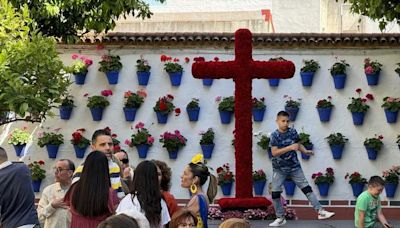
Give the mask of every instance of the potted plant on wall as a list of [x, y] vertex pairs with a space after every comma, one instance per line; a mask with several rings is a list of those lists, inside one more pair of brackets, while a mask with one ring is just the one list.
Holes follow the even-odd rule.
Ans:
[[59, 148], [60, 145], [64, 143], [64, 140], [63, 135], [58, 133], [59, 129], [55, 129], [54, 132], [39, 132], [38, 135], [38, 143], [37, 141], [38, 146], [42, 148], [45, 146], [46, 146], [46, 150], [47, 148], [49, 158], [56, 158]]
[[73, 61], [74, 60], [71, 66], [67, 67], [66, 70], [67, 72], [73, 74], [75, 78], [75, 83], [78, 85], [83, 85], [85, 81], [86, 76], [88, 72], [88, 68], [93, 64], [93, 61], [90, 59], [82, 55], [73, 54], [72, 57]]
[[324, 139], [327, 139], [329, 145], [334, 159], [336, 160], [341, 159], [343, 152], [345, 144], [348, 140], [343, 134], [339, 133], [333, 133], [328, 136]]
[[400, 78], [400, 63], [396, 63], [397, 67], [395, 70], [395, 71], [398, 75]]
[[272, 154], [271, 149], [269, 144], [270, 142], [270, 138], [268, 134], [264, 134], [261, 132], [255, 134], [255, 136], [260, 140], [257, 143], [257, 145], [261, 147], [262, 149], [267, 151], [268, 156], [271, 160], [272, 156]]
[[259, 99], [258, 99], [255, 97], [253, 97], [252, 100], [252, 109], [253, 119], [255, 122], [259, 122], [263, 121], [264, 116], [266, 108], [265, 101], [265, 99], [266, 98], [262, 97]]
[[357, 172], [351, 173], [353, 174], [346, 173], [345, 178], [346, 180], [349, 179], [349, 184], [351, 185], [353, 193], [354, 196], [357, 197], [362, 193], [366, 183], [367, 183], [367, 179], [363, 178], [361, 174]]
[[386, 196], [389, 197], [394, 197], [398, 186], [400, 173], [400, 166], [394, 166], [388, 170], [383, 171], [383, 178], [385, 182], [385, 186]]
[[45, 179], [46, 175], [46, 170], [43, 168], [45, 164], [46, 163], [42, 160], [38, 160], [40, 161], [35, 161], [29, 164], [28, 166], [30, 170], [32, 182], [32, 185], [34, 192], [40, 192], [40, 188], [42, 180]]
[[[108, 106], [109, 106], [110, 102], [107, 99], [107, 97], [113, 95], [113, 92], [110, 90], [104, 90], [101, 92], [101, 96], [97, 95], [88, 97], [88, 100], [87, 107], [90, 109], [93, 121], [101, 121], [102, 119], [104, 109]], [[88, 96], [87, 92], [84, 96]]]
[[90, 140], [83, 136], [84, 132], [87, 131], [83, 128], [79, 128], [81, 129], [78, 129], [74, 132], [72, 134], [71, 144], [73, 145], [76, 155], [77, 158], [83, 158], [85, 153], [87, 149], [90, 144]]
[[316, 61], [312, 59], [310, 60], [303, 60], [304, 65], [300, 70], [300, 74], [303, 86], [311, 86], [313, 81], [313, 78], [315, 73], [320, 67], [319, 63]]
[[334, 106], [331, 101], [332, 101], [332, 97], [328, 95], [327, 99], [323, 99], [318, 101], [316, 106], [319, 116], [321, 122], [328, 122], [330, 119], [331, 114], [333, 106]]
[[217, 168], [216, 170], [217, 174], [218, 184], [220, 186], [224, 196], [228, 196], [232, 194], [231, 193], [234, 180], [235, 181], [233, 172], [230, 170], [230, 166], [229, 163], [226, 163], [222, 166]]
[[383, 140], [383, 136], [381, 135], [375, 135], [375, 137], [370, 138], [366, 138], [364, 142], [364, 145], [366, 149], [368, 154], [368, 158], [371, 160], [376, 160], [378, 152], [382, 149], [383, 145], [384, 145], [382, 141]]
[[14, 148], [17, 156], [19, 157], [25, 153], [23, 152], [26, 146], [32, 139], [32, 138], [26, 127], [24, 127], [21, 129], [17, 128], [15, 129], [9, 134], [8, 139], [8, 143], [13, 145]]
[[295, 121], [301, 104], [301, 100], [300, 98], [296, 100], [291, 100], [293, 99], [289, 96], [287, 95], [284, 95], [284, 98], [288, 100], [285, 101], [285, 111], [289, 113], [289, 120], [291, 121]]
[[215, 145], [214, 142], [215, 134], [212, 128], [208, 128], [207, 131], [203, 132], [200, 133], [201, 137], [199, 144], [201, 145], [201, 148], [203, 152], [204, 158], [210, 159], [212, 155], [213, 150]]
[[200, 108], [199, 105], [199, 99], [195, 98], [191, 98], [193, 99], [187, 104], [186, 109], [188, 115], [189, 121], [193, 122], [198, 121]]
[[[308, 150], [312, 150], [313, 148], [313, 144], [310, 140], [310, 135], [304, 132], [300, 132], [302, 133], [299, 133], [299, 144], [301, 144]], [[301, 153], [301, 155], [302, 159], [307, 160], [310, 158], [310, 155], [303, 153]]]
[[61, 105], [59, 106], [60, 118], [65, 120], [69, 120], [73, 109], [73, 107], [75, 107], [74, 103], [73, 96], [69, 95], [65, 95], [61, 102]]
[[228, 124], [231, 122], [232, 116], [234, 112], [234, 96], [224, 97], [223, 96], [222, 101], [220, 96], [219, 96], [214, 100], [218, 103], [219, 101], [218, 108], [219, 112], [222, 125], [223, 124]]
[[137, 132], [131, 135], [131, 140], [126, 141], [126, 142], [130, 147], [134, 147], [135, 146], [138, 152], [139, 158], [146, 158], [149, 148], [153, 145], [154, 141], [154, 138], [144, 126], [144, 123], [140, 122], [135, 125], [135, 129], [137, 129]]
[[366, 76], [368, 85], [376, 85], [378, 84], [381, 70], [382, 64], [375, 60], [376, 61], [372, 61], [368, 58], [367, 58], [365, 59], [364, 60], [364, 69]]
[[183, 72], [183, 68], [182, 65], [179, 64], [179, 59], [170, 57], [171, 56], [162, 55], [161, 58], [161, 62], [164, 62], [164, 69], [169, 75], [172, 87], [173, 86], [179, 86], [181, 83], [182, 76]]
[[320, 194], [320, 195], [325, 197], [327, 196], [329, 192], [329, 188], [332, 183], [333, 185], [334, 179], [335, 181], [334, 173], [333, 169], [329, 167], [328, 169], [327, 167], [325, 174], [324, 174], [321, 172], [316, 173], [312, 174], [312, 179], [314, 180], [315, 186], [316, 184], [319, 190]]
[[136, 64], [138, 83], [139, 85], [146, 86], [148, 83], [150, 75], [150, 72], [151, 66], [149, 65], [147, 60], [143, 59], [142, 55], [141, 58], [136, 61], [137, 65]]
[[331, 68], [329, 69], [334, 81], [334, 85], [336, 89], [342, 89], [345, 87], [346, 77], [347, 77], [346, 73], [347, 67], [351, 66], [344, 60], [340, 60], [340, 61], [335, 62]]
[[175, 130], [174, 133], [169, 132], [167, 131], [162, 134], [159, 140], [159, 142], [163, 143], [163, 147], [165, 147], [167, 149], [169, 156], [170, 159], [176, 159], [178, 154], [179, 149], [185, 146], [186, 146], [187, 139], [177, 130]]
[[166, 96], [160, 97], [153, 108], [157, 116], [158, 123], [163, 123], [163, 124], [167, 122], [169, 113], [171, 113], [174, 109], [175, 107], [173, 103], [172, 102], [174, 98], [171, 94], [167, 94]]
[[385, 108], [384, 109], [387, 122], [388, 123], [396, 123], [399, 110], [400, 110], [400, 98], [386, 97], [384, 98], [383, 99], [383, 103], [384, 102], [381, 107]]
[[103, 55], [102, 57], [102, 61], [99, 62], [100, 66], [99, 70], [100, 72], [104, 72], [106, 74], [108, 81], [110, 85], [113, 85], [118, 83], [119, 73], [123, 66], [121, 62], [120, 61], [120, 56], [116, 55]]
[[256, 195], [263, 195], [264, 190], [266, 183], [266, 179], [267, 181], [266, 175], [263, 169], [260, 169], [253, 171], [252, 178], [253, 176], [253, 186], [255, 194]]
[[146, 91], [140, 90], [135, 93], [131, 92], [133, 91], [128, 90], [128, 91], [124, 93], [125, 102], [123, 110], [124, 112], [125, 120], [128, 121], [134, 121], [135, 119], [136, 113], [144, 101], [144, 99], [147, 95]]
[[370, 106], [365, 103], [369, 100], [373, 100], [374, 98], [372, 94], [367, 94], [363, 99], [360, 95], [362, 90], [359, 87], [356, 91], [359, 97], [357, 98], [352, 97], [350, 102], [352, 103], [348, 104], [347, 108], [352, 114], [353, 124], [356, 125], [362, 125], [364, 121], [365, 114], [368, 110]]
[[[279, 85], [280, 79], [278, 78], [269, 78], [268, 80], [270, 87], [278, 87]], [[273, 57], [275, 58], [270, 58], [269, 61], [272, 62], [281, 62], [288, 61], [282, 57]]]
[[291, 177], [286, 177], [283, 184], [284, 186], [285, 194], [288, 196], [293, 196], [296, 188], [296, 184]]

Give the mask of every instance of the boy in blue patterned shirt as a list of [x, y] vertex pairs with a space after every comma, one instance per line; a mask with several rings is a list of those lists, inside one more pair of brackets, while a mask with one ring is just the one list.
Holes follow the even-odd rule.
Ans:
[[297, 150], [308, 155], [313, 155], [313, 151], [305, 149], [303, 145], [299, 144], [299, 137], [297, 131], [293, 128], [289, 128], [289, 114], [284, 111], [280, 111], [277, 115], [276, 121], [279, 128], [271, 134], [270, 141], [271, 151], [273, 156], [272, 161], [273, 167], [272, 190], [272, 196], [277, 218], [274, 222], [269, 224], [269, 226], [281, 226], [285, 224], [286, 220], [284, 217], [284, 210], [280, 201], [281, 189], [286, 178], [291, 178], [306, 196], [316, 211], [318, 211], [318, 219], [326, 219], [332, 217], [335, 213], [324, 210], [314, 194], [305, 177], [299, 161], [297, 157]]

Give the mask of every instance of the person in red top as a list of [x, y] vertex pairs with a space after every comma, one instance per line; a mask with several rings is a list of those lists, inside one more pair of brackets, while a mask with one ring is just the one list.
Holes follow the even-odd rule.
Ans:
[[118, 203], [118, 198], [115, 191], [111, 187], [107, 157], [103, 152], [95, 151], [89, 154], [85, 161], [82, 173], [78, 182], [72, 185], [65, 197], [64, 200], [69, 207], [72, 216], [71, 221], [71, 228], [79, 228], [83, 227], [88, 228], [95, 228], [108, 217], [114, 214], [116, 208]]

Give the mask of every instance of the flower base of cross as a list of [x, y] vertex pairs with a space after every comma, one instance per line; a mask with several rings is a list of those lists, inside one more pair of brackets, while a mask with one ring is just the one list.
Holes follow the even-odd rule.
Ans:
[[271, 201], [264, 197], [253, 197], [249, 198], [222, 198], [218, 200], [218, 204], [220, 205], [222, 211], [223, 210], [244, 209], [257, 208], [266, 208], [270, 205], [272, 204]]

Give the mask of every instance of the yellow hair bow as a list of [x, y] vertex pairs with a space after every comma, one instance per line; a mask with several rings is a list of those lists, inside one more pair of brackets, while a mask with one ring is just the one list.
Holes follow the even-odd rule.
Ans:
[[201, 154], [197, 154], [192, 158], [191, 163], [196, 164], [200, 162], [202, 162], [203, 158], [203, 155]]

